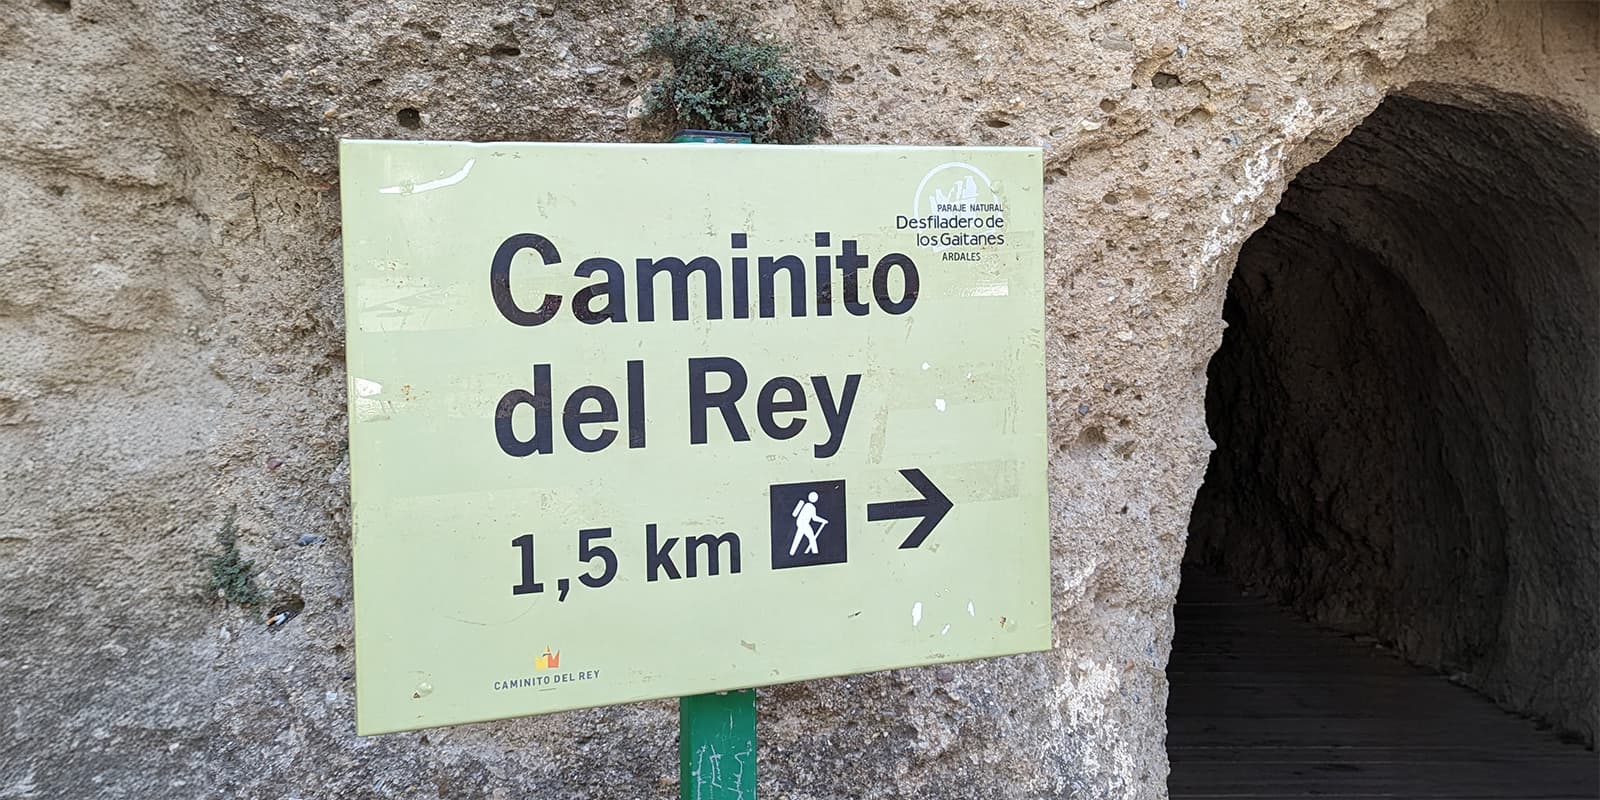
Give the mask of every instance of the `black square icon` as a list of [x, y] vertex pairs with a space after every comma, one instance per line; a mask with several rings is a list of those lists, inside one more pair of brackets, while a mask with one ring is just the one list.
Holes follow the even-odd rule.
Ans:
[[847, 560], [845, 481], [841, 480], [770, 485], [769, 489], [771, 526], [772, 568], [777, 569], [824, 564], [843, 563]]

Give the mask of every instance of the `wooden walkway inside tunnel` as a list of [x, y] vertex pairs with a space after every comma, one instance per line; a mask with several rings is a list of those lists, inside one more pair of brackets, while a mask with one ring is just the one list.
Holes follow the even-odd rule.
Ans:
[[1176, 631], [1170, 667], [1169, 729], [1170, 789], [1172, 800], [1207, 798], [1287, 798], [1312, 797], [1372, 800], [1377, 798], [1594, 800], [1600, 796], [1600, 760], [1596, 753], [1502, 710], [1483, 697], [1436, 674], [1410, 666], [1374, 644], [1318, 628], [1269, 601], [1241, 593], [1230, 581], [1193, 570], [1185, 572], [1176, 609]]

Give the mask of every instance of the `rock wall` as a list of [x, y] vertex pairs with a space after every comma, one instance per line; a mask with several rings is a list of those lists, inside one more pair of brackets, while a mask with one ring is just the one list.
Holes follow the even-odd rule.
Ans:
[[1331, 153], [1296, 177], [1271, 220], [1242, 249], [1224, 316], [1229, 326], [1211, 369], [1208, 419], [1219, 445], [1195, 507], [1190, 552], [1274, 593], [1327, 625], [1382, 636], [1415, 662], [1439, 668], [1515, 709], [1541, 715], [1592, 742], [1600, 709], [1600, 232], [1600, 141], [1560, 118], [1510, 97], [1449, 104], [1391, 96]]
[[[656, 703], [368, 739], [354, 737], [336, 143], [339, 137], [624, 141], [649, 134], [626, 111], [654, 73], [634, 55], [647, 24], [674, 17], [742, 18], [801, 48], [831, 125], [825, 143], [1026, 144], [1046, 148], [1053, 541], [1058, 647], [1050, 653], [763, 690], [762, 796], [777, 798], [1000, 797], [1163, 798], [1165, 663], [1189, 510], [1212, 448], [1204, 423], [1205, 367], [1221, 336], [1221, 302], [1239, 246], [1269, 215], [1289, 177], [1331, 148], [1390, 92], [1420, 81], [1535, 96], [1588, 131], [1595, 130], [1595, 7], [1581, 3], [1303, 2], [1296, 0], [1082, 0], [1044, 5], [1013, 0], [832, 0], [820, 3], [472, 3], [455, 0], [205, 3], [176, 0], [10, 0], [0, 10], [0, 347], [0, 603], [0, 797], [667, 797], [676, 793], [673, 705]], [[273, 607], [299, 610], [279, 627], [220, 602], [206, 590], [206, 556], [231, 509]]]

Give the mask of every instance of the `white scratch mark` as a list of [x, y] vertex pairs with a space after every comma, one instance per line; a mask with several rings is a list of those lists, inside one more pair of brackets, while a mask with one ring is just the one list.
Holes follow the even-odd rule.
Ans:
[[975, 609], [974, 604], [971, 600], [967, 605], [967, 609], [970, 617], [975, 617]]
[[941, 631], [941, 636], [948, 634], [949, 630], [950, 630], [951, 626], [950, 624], [945, 624]]
[[911, 611], [912, 622], [914, 627], [920, 625], [922, 614], [923, 604], [919, 601], [913, 604]]
[[939, 412], [944, 412], [946, 409], [946, 401], [940, 397], [939, 399], [935, 399], [934, 405]]
[[734, 784], [732, 788], [738, 798], [744, 798], [743, 787], [744, 765], [745, 759], [748, 755], [747, 751], [732, 754], [738, 765], [734, 778]]
[[414, 194], [454, 185], [464, 180], [475, 164], [476, 159], [469, 159], [457, 172], [449, 176], [431, 181], [413, 185], [404, 184], [380, 188], [379, 194]]
[[1009, 287], [1008, 283], [1003, 282], [999, 283], [985, 284], [979, 284], [966, 291], [967, 295], [973, 297], [1003, 297], [1009, 295]]
[[[691, 776], [694, 780], [693, 798], [726, 798], [725, 792], [733, 792], [735, 798], [741, 799], [746, 797], [743, 784], [744, 765], [753, 754], [748, 747], [744, 750], [725, 754], [719, 753], [714, 745], [709, 746], [703, 745], [695, 752], [695, 765], [691, 771]], [[720, 760], [726, 756], [732, 756], [738, 766], [732, 777], [731, 785], [724, 783], [725, 777], [721, 771]], [[709, 759], [709, 771], [706, 763]]]
[[383, 388], [381, 384], [367, 379], [356, 378], [355, 382], [357, 397], [371, 397], [381, 393]]

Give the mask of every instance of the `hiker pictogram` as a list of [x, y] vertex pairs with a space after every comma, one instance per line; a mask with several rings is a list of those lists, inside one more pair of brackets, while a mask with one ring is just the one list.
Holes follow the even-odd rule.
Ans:
[[[789, 550], [790, 556], [794, 556], [802, 540], [807, 543], [806, 554], [818, 554], [817, 538], [829, 521], [817, 515], [815, 503], [819, 500], [817, 492], [809, 492], [806, 499], [798, 502], [791, 513], [795, 517], [796, 523], [795, 536]], [[813, 521], [817, 524], [816, 529], [811, 528]]]
[[825, 564], [845, 563], [847, 557], [845, 487], [844, 481], [819, 481], [802, 483], [770, 485], [772, 565], [774, 569]]

